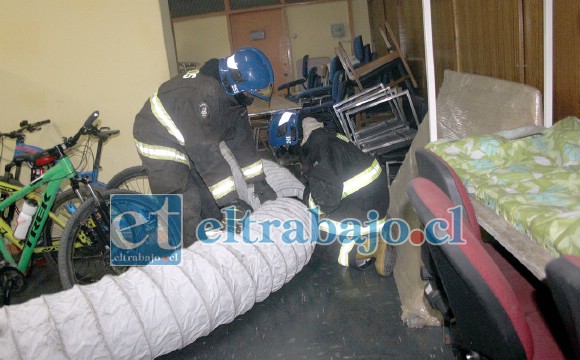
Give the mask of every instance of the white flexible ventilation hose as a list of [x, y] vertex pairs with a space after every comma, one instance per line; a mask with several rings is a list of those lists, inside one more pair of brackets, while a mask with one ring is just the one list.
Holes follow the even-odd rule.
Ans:
[[[95, 284], [80, 286], [59, 293], [41, 296], [19, 305], [0, 308], [0, 359], [80, 359], [84, 358], [129, 359], [151, 359], [181, 348], [208, 334], [221, 324], [229, 323], [292, 279], [308, 262], [315, 245], [312, 241], [312, 227], [308, 210], [298, 199], [280, 198], [262, 205], [250, 216], [249, 239], [265, 240], [249, 245], [238, 233], [234, 237], [237, 243], [223, 243], [205, 244], [198, 241], [182, 252], [181, 265], [134, 267], [117, 277], [107, 276]], [[265, 166], [268, 182], [280, 196], [284, 192], [280, 183], [271, 182], [272, 176], [289, 179], [287, 190], [300, 192], [301, 184], [285, 169], [271, 162]], [[286, 243], [284, 235], [287, 230], [281, 227], [263, 227], [263, 222], [294, 220], [305, 224], [297, 241]]]

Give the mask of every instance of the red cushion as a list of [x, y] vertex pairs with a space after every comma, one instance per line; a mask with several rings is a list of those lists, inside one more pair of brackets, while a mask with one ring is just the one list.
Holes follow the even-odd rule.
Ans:
[[431, 152], [434, 156], [444, 164], [449, 171], [454, 181], [459, 194], [460, 194], [465, 210], [467, 214], [469, 224], [472, 226], [473, 233], [478, 240], [482, 242], [482, 240], [475, 211], [471, 202], [471, 200], [467, 191], [461, 180], [453, 168], [442, 158], [438, 155]]
[[[472, 265], [488, 286], [506, 313], [522, 344], [526, 353], [527, 358], [533, 358], [534, 348], [534, 342], [530, 328], [524, 316], [524, 313], [513, 290], [492, 259], [487, 253], [483, 247], [482, 242], [476, 237], [466, 221], [462, 221], [462, 238], [467, 242], [463, 245], [457, 245]], [[455, 206], [452, 202], [435, 184], [428, 180], [423, 178], [417, 178], [413, 180], [413, 186], [423, 202], [427, 209], [429, 209], [435, 218], [446, 220], [450, 224], [452, 223], [451, 214], [446, 210]]]
[[508, 282], [518, 298], [524, 314], [531, 312], [537, 311], [536, 296], [536, 290], [533, 284], [528, 281], [526, 277], [521, 274], [503, 255], [502, 253], [497, 250], [493, 244], [483, 243], [484, 248]]
[[543, 360], [547, 359], [554, 360], [566, 359], [565, 358], [553, 335], [547, 326], [542, 316], [539, 311], [537, 311], [526, 314], [526, 319], [531, 329], [534, 343], [534, 355], [533, 359]]
[[580, 256], [568, 255], [564, 255], [563, 258], [567, 260], [567, 261], [580, 268]]
[[498, 267], [502, 272], [511, 270], [513, 269], [513, 265], [497, 250], [493, 244], [489, 243], [482, 243], [484, 248], [486, 251], [494, 261]]

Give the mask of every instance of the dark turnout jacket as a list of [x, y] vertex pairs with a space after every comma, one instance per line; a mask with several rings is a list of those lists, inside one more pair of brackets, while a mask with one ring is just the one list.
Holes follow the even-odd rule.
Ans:
[[378, 162], [373, 156], [364, 153], [344, 136], [329, 129], [321, 128], [313, 131], [302, 148], [302, 162], [304, 171], [309, 183], [310, 193], [310, 205], [318, 206], [325, 217], [339, 222], [348, 218], [353, 218], [363, 222], [368, 220], [367, 213], [371, 210], [377, 211], [380, 219], [385, 218], [389, 204], [389, 195], [386, 175]]
[[[246, 106], [239, 103], [234, 96], [227, 95], [218, 79], [217, 60], [213, 59], [199, 70], [193, 70], [175, 77], [162, 84], [146, 103], [136, 117], [133, 133], [137, 148], [141, 155], [149, 158], [179, 162], [196, 170], [204, 181], [219, 207], [226, 205], [238, 197], [233, 181], [232, 170], [220, 152], [219, 143], [224, 140], [232, 152], [241, 168], [246, 182], [251, 183], [265, 179], [260, 159], [255, 148]], [[183, 192], [187, 189], [173, 189], [177, 192]], [[172, 181], [169, 173], [166, 181]]]

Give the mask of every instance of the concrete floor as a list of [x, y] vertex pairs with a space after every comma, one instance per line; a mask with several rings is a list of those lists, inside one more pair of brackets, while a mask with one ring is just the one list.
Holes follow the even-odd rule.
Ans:
[[[432, 327], [417, 329], [409, 328], [401, 322], [401, 305], [393, 277], [381, 277], [372, 269], [365, 271], [349, 270], [314, 256], [301, 272], [287, 284], [231, 323], [220, 326], [209, 335], [201, 338], [184, 348], [158, 358], [163, 360], [176, 359], [453, 359], [451, 347], [442, 343], [442, 328]], [[57, 271], [50, 263], [34, 268], [23, 292], [12, 299], [13, 304], [23, 302], [33, 297], [61, 290]]]

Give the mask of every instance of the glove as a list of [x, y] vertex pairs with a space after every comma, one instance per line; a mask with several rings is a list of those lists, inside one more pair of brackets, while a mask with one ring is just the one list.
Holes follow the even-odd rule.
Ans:
[[224, 215], [224, 220], [227, 232], [231, 231], [237, 233], [241, 233], [243, 229], [244, 220], [247, 216], [253, 210], [251, 206], [242, 199], [239, 198], [224, 206], [220, 209]]
[[260, 202], [260, 203], [264, 203], [266, 201], [270, 200], [274, 200], [278, 197], [276, 193], [268, 183], [264, 180], [261, 181], [254, 184], [254, 194], [259, 198]]

